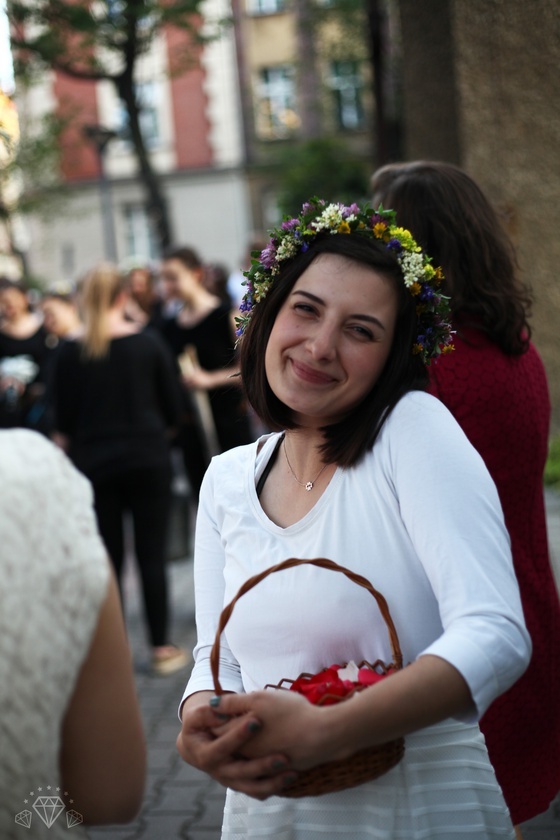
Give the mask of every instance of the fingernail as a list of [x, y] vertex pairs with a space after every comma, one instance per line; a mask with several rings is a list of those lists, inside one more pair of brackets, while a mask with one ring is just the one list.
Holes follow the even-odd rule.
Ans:
[[255, 733], [259, 732], [261, 729], [261, 724], [256, 721], [251, 721], [248, 725], [247, 727], [248, 731], [254, 734]]
[[218, 707], [221, 701], [221, 697], [219, 696], [213, 696], [209, 701], [209, 705], [212, 707]]
[[219, 719], [225, 721], [229, 721], [231, 718], [231, 716], [223, 713], [215, 712], [215, 716]]
[[297, 774], [295, 773], [291, 773], [289, 774], [283, 778], [283, 784], [284, 786], [288, 786], [296, 782], [298, 778]]
[[275, 760], [272, 765], [272, 769], [276, 771], [282, 770], [287, 768], [287, 762], [280, 760]]

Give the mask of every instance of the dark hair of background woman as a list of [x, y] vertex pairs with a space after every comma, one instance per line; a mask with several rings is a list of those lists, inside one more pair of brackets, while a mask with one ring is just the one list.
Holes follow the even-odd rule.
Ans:
[[268, 342], [276, 317], [299, 277], [319, 254], [337, 254], [364, 265], [380, 273], [393, 283], [397, 292], [398, 310], [393, 343], [387, 362], [378, 380], [359, 406], [340, 422], [325, 427], [325, 440], [322, 450], [325, 461], [345, 467], [354, 465], [375, 442], [384, 420], [406, 391], [427, 388], [427, 370], [420, 357], [411, 351], [417, 335], [417, 319], [414, 299], [405, 288], [401, 271], [396, 258], [379, 243], [363, 236], [349, 234], [333, 236], [329, 234], [315, 240], [309, 250], [285, 263], [265, 299], [256, 306], [240, 347], [241, 376], [247, 398], [257, 414], [270, 429], [278, 431], [297, 427], [291, 410], [274, 395], [268, 383], [265, 368], [265, 355]]
[[189, 247], [170, 247], [163, 253], [162, 257], [163, 261], [172, 260], [177, 260], [183, 264], [184, 266], [192, 271], [202, 268], [203, 264], [197, 252], [193, 249]]
[[459, 168], [447, 163], [417, 161], [409, 163], [387, 165], [374, 174], [372, 181], [373, 206], [383, 205], [396, 211], [398, 224], [410, 230], [417, 241], [444, 271], [456, 328], [462, 324], [479, 328], [508, 355], [520, 355], [528, 349], [531, 332], [528, 322], [532, 300], [528, 287], [520, 280], [514, 248], [501, 224], [497, 213], [476, 183]]

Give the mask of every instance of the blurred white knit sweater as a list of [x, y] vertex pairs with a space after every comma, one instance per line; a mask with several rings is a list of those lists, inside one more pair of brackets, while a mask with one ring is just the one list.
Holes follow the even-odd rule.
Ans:
[[[53, 840], [68, 836], [68, 825], [79, 820], [80, 805], [69, 790], [62, 789], [58, 765], [62, 722], [80, 669], [88, 651], [108, 584], [108, 567], [105, 551], [97, 530], [90, 485], [61, 452], [40, 435], [24, 430], [0, 431], [0, 836], [2, 840], [27, 838]], [[86, 835], [78, 824], [71, 828], [73, 838]]]

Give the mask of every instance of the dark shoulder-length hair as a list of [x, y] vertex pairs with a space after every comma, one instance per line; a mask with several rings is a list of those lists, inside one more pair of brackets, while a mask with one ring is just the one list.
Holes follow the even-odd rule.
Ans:
[[162, 261], [173, 260], [177, 260], [183, 264], [188, 269], [194, 271], [203, 268], [203, 263], [198, 253], [193, 248], [186, 246], [180, 246], [178, 247], [170, 247], [165, 250], [162, 256]]
[[459, 330], [462, 324], [479, 328], [508, 355], [520, 355], [528, 349], [531, 332], [528, 322], [532, 301], [529, 289], [519, 277], [515, 250], [499, 219], [498, 215], [480, 188], [464, 171], [448, 163], [425, 161], [390, 164], [377, 171], [372, 178], [373, 203], [376, 208], [379, 203], [396, 210], [398, 224], [408, 228], [418, 242], [443, 269], [455, 324]]
[[240, 357], [242, 383], [248, 400], [257, 414], [270, 429], [275, 431], [297, 428], [291, 409], [277, 398], [268, 384], [265, 367], [266, 348], [276, 318], [299, 277], [320, 254], [337, 254], [364, 265], [380, 273], [392, 283], [397, 293], [398, 309], [392, 346], [383, 371], [371, 390], [354, 410], [342, 420], [323, 429], [325, 440], [322, 449], [324, 461], [346, 467], [356, 464], [366, 451], [372, 448], [386, 418], [404, 394], [413, 389], [424, 390], [427, 386], [427, 370], [420, 357], [413, 354], [412, 348], [417, 336], [417, 315], [413, 298], [405, 288], [400, 267], [394, 255], [379, 242], [359, 234], [325, 234], [314, 241], [309, 250], [284, 263], [266, 298], [255, 307], [249, 324], [241, 342]]

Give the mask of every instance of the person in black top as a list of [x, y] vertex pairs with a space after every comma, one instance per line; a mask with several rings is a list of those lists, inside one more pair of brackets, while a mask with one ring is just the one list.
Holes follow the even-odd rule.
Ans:
[[157, 327], [163, 315], [163, 302], [156, 288], [156, 278], [152, 267], [148, 260], [138, 257], [134, 257], [124, 261], [120, 268], [126, 275], [128, 296], [125, 314], [125, 318], [141, 325]]
[[63, 345], [68, 341], [74, 340], [81, 334], [82, 326], [79, 314], [77, 300], [77, 292], [70, 284], [58, 283], [49, 288], [43, 295], [41, 305], [44, 326], [48, 334], [47, 339], [48, 344], [52, 351], [48, 356], [44, 371], [45, 387], [43, 424], [48, 436], [52, 437], [54, 429], [53, 404], [52, 394], [53, 382], [53, 374], [58, 356]]
[[43, 425], [44, 405], [43, 400], [46, 368], [51, 349], [49, 345], [49, 336], [38, 315], [30, 310], [26, 289], [22, 284], [1, 278], [0, 286], [0, 427], [27, 427], [46, 433]]
[[190, 248], [183, 247], [169, 250], [165, 253], [160, 274], [169, 297], [179, 298], [183, 305], [176, 317], [165, 321], [162, 327], [163, 333], [176, 356], [181, 356], [187, 348], [193, 348], [193, 362], [190, 370], [184, 371], [183, 380], [189, 387], [207, 391], [219, 450], [224, 451], [234, 447], [252, 442], [254, 437], [238, 376], [239, 369], [235, 356], [235, 327], [230, 307], [206, 289], [203, 283], [204, 268], [196, 252]]
[[165, 545], [171, 496], [171, 475], [169, 445], [170, 432], [177, 426], [180, 411], [177, 381], [172, 357], [158, 334], [127, 321], [124, 314], [127, 299], [124, 280], [113, 265], [100, 265], [84, 279], [81, 296], [84, 331], [79, 340], [67, 342], [60, 348], [53, 375], [55, 439], [62, 444], [75, 464], [92, 482], [99, 527], [119, 579], [122, 571], [124, 556], [123, 518], [126, 511], [132, 515], [136, 556], [140, 570], [146, 616], [153, 653], [153, 668], [160, 673], [168, 673], [186, 665], [185, 653], [168, 642], [168, 597], [165, 564]]

